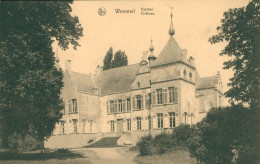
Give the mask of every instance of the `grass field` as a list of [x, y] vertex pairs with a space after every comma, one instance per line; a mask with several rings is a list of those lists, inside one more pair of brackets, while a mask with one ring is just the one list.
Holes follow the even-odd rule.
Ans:
[[173, 164], [171, 163], [178, 164], [197, 164], [197, 163], [196, 159], [189, 157], [189, 152], [181, 150], [177, 150], [179, 151], [166, 152], [168, 153], [160, 155], [146, 156], [141, 156], [139, 155], [135, 157], [133, 161], [139, 164]]

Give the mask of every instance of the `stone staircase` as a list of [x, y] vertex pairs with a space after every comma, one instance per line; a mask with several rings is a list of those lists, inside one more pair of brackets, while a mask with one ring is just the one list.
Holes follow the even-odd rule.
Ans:
[[107, 137], [103, 138], [96, 142], [92, 144], [85, 146], [83, 147], [86, 148], [101, 148], [116, 147], [120, 147], [120, 145], [117, 145], [117, 142], [120, 137]]

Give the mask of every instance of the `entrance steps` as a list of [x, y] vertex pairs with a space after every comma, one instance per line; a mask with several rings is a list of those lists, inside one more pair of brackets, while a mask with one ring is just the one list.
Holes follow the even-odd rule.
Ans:
[[96, 142], [92, 144], [85, 146], [83, 147], [86, 148], [102, 148], [115, 147], [119, 147], [121, 146], [117, 144], [117, 142], [120, 137], [107, 137], [103, 138]]

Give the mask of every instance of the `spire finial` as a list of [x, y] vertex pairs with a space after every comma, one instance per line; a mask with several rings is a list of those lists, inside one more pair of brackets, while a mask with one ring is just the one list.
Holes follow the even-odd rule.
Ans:
[[172, 16], [173, 18], [173, 12], [172, 14], [173, 7], [171, 7], [171, 15], [170, 13], [171, 18], [171, 22], [169, 30], [169, 35], [172, 37], [175, 33], [175, 31], [173, 27]]
[[153, 41], [151, 37], [151, 44], [149, 49], [151, 53], [152, 52], [154, 51], [154, 48], [152, 43]]

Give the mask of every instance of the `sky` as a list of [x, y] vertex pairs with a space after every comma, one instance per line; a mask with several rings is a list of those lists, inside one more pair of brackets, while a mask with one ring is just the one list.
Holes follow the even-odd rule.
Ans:
[[[168, 33], [170, 22], [171, 7], [173, 7], [173, 24], [175, 31], [174, 38], [182, 49], [186, 49], [188, 52], [187, 57], [192, 56], [195, 60], [195, 64], [200, 77], [213, 76], [220, 70], [222, 78], [224, 91], [228, 90], [227, 84], [233, 75], [232, 70], [223, 70], [223, 62], [230, 58], [226, 56], [219, 56], [220, 51], [225, 47], [226, 43], [221, 43], [212, 45], [207, 41], [211, 36], [217, 34], [216, 27], [220, 25], [220, 21], [223, 17], [224, 12], [231, 8], [236, 8], [248, 5], [249, 0], [175, 0], [171, 1], [75, 1], [72, 5], [72, 15], [78, 16], [83, 28], [83, 37], [78, 41], [81, 45], [77, 50], [73, 50], [72, 45], [68, 50], [64, 51], [60, 50], [54, 43], [55, 51], [59, 53], [60, 64], [64, 69], [64, 61], [68, 59], [72, 60], [72, 70], [81, 73], [93, 73], [98, 65], [102, 65], [104, 57], [110, 46], [113, 47], [114, 52], [118, 50], [124, 51], [128, 57], [128, 64], [140, 63], [142, 57], [143, 51], [149, 51], [151, 37], [153, 42], [155, 56], [158, 56], [160, 52], [170, 37]], [[141, 8], [153, 8], [152, 15], [141, 15]], [[127, 10], [131, 10], [135, 9], [135, 13], [119, 14], [115, 12], [115, 9]], [[98, 15], [98, 9], [102, 7], [108, 12], [103, 16]]]

